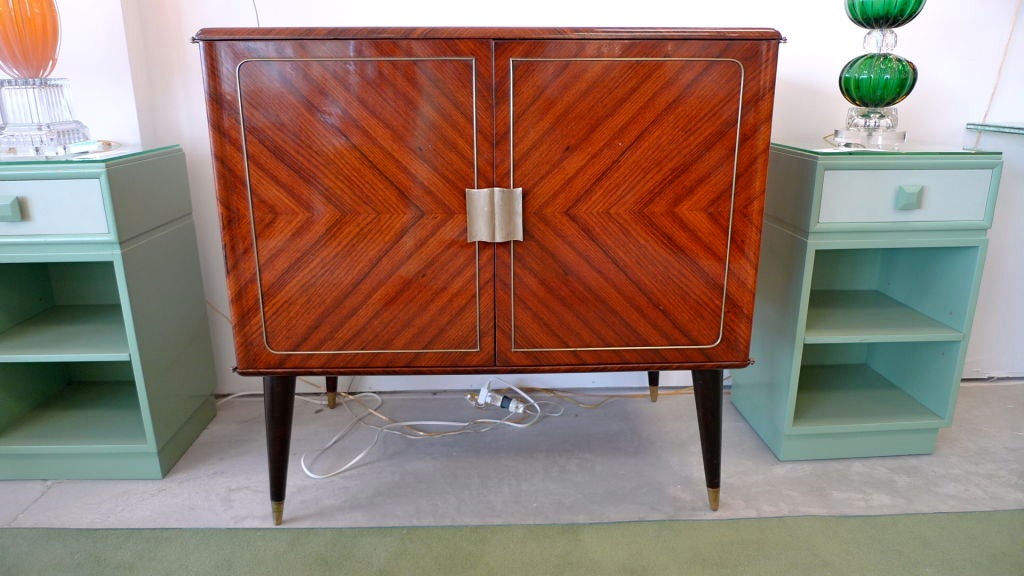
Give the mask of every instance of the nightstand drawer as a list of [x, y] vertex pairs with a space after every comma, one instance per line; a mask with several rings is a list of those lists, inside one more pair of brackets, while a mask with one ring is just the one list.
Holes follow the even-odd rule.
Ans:
[[64, 180], [14, 180], [0, 181], [0, 203], [6, 206], [17, 207], [7, 221], [0, 221], [0, 236], [12, 236], [106, 234], [110, 233], [101, 185], [99, 179], [68, 179]]
[[818, 224], [934, 223], [973, 223], [986, 229], [990, 224], [989, 204], [994, 198], [992, 191], [992, 169], [974, 169], [970, 170], [825, 170], [822, 184]]

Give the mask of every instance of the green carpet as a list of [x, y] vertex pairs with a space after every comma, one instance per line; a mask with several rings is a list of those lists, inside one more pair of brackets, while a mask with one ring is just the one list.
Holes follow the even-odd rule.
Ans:
[[258, 574], [461, 575], [465, 574], [652, 575], [897, 575], [1018, 576], [1024, 574], [1024, 510], [1013, 511], [862, 517], [807, 517], [697, 521], [667, 521], [576, 525], [342, 529], [172, 529], [100, 530], [9, 528], [0, 530], [0, 576]]

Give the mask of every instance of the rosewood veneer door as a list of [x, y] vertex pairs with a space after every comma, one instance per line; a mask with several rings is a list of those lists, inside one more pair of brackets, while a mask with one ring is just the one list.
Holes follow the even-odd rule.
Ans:
[[764, 155], [745, 152], [767, 148], [772, 104], [774, 43], [701, 41], [604, 41], [498, 42], [495, 50], [497, 186], [523, 187], [524, 241], [499, 246], [496, 262], [498, 362], [502, 365], [539, 365], [677, 363], [747, 363], [763, 193]]
[[310, 373], [349, 368], [460, 366], [493, 365], [493, 245], [466, 243], [465, 188], [492, 187], [493, 159], [490, 43], [477, 41], [339, 41], [221, 42], [203, 48], [220, 51], [209, 58], [208, 82], [215, 83], [219, 98], [211, 104], [216, 158], [221, 167], [219, 188], [240, 372], [297, 369]]

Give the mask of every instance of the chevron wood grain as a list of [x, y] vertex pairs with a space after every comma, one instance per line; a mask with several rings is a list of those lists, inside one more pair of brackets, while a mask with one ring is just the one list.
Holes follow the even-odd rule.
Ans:
[[525, 241], [497, 247], [498, 365], [537, 365], [733, 361], [747, 361], [761, 211], [763, 157], [754, 151], [767, 144], [770, 109], [764, 100], [772, 82], [762, 71], [762, 43], [655, 41], [603, 43], [565, 41], [556, 43], [509, 42], [496, 45], [497, 183], [524, 189]]
[[239, 370], [468, 365], [493, 365], [493, 246], [466, 243], [465, 189], [491, 184], [493, 160], [490, 49], [486, 42], [428, 42], [219, 44], [208, 56], [207, 81], [218, 95], [210, 101], [222, 222]]
[[[239, 371], [249, 373], [437, 370], [478, 368], [487, 371], [548, 367], [557, 370], [636, 365], [744, 365], [748, 356], [776, 46], [764, 31], [730, 32], [709, 40], [710, 31], [649, 31], [649, 37], [630, 39], [608, 31], [476, 29], [445, 37], [441, 29], [203, 31], [198, 37], [231, 39], [202, 42]], [[495, 185], [524, 188], [525, 241], [495, 245], [465, 243], [464, 189]]]

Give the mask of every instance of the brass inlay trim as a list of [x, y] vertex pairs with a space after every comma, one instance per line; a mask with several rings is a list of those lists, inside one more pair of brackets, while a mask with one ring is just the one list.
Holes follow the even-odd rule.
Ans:
[[422, 353], [477, 352], [481, 350], [480, 265], [479, 245], [475, 247], [476, 305], [476, 347], [467, 349], [373, 350], [286, 351], [272, 349], [268, 341], [263, 298], [263, 287], [260, 266], [258, 242], [256, 236], [254, 210], [249, 163], [244, 108], [240, 75], [243, 65], [253, 62], [320, 62], [325, 61], [352, 62], [395, 61], [464, 61], [470, 63], [472, 82], [472, 126], [474, 187], [478, 186], [477, 74], [476, 59], [472, 57], [404, 57], [354, 58], [253, 58], [241, 60], [235, 69], [235, 77], [238, 100], [243, 162], [253, 249], [255, 258], [261, 329], [265, 348], [272, 353], [283, 355], [350, 354], [397, 353]]
[[725, 270], [722, 294], [722, 304], [719, 325], [719, 335], [713, 343], [694, 345], [639, 346], [603, 347], [529, 348], [517, 348], [515, 342], [515, 242], [510, 247], [510, 273], [511, 351], [517, 352], [592, 351], [639, 350], [696, 349], [714, 348], [720, 344], [724, 335], [724, 327], [734, 213], [742, 115], [742, 106], [745, 83], [745, 68], [739, 60], [728, 58], [509, 58], [509, 119], [510, 123], [509, 138], [510, 187], [515, 188], [514, 154], [514, 110], [515, 64], [519, 62], [582, 61], [621, 61], [625, 62], [646, 61], [684, 61], [733, 62], [740, 68], [740, 83], [737, 101], [737, 113], [736, 132], [726, 251]]

